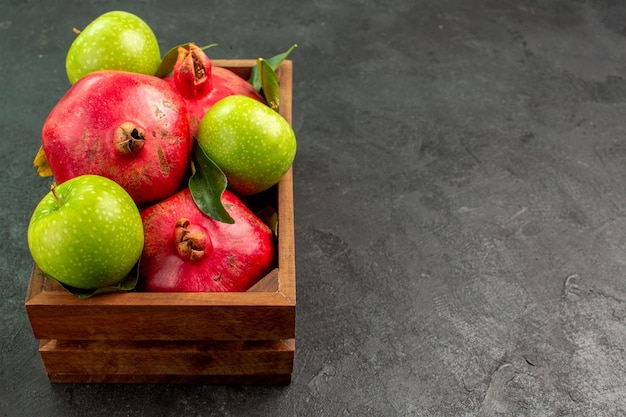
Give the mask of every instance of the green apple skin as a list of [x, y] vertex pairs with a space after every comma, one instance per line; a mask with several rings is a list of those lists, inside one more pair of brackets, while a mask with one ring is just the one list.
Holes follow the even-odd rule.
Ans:
[[101, 15], [91, 22], [80, 32], [71, 45], [66, 56], [66, 70], [69, 81], [73, 84], [86, 74], [100, 70], [119, 70], [149, 75], [153, 75], [159, 67], [161, 59], [159, 46], [156, 36], [148, 24], [136, 15], [123, 11], [111, 11]]
[[30, 220], [27, 237], [29, 248], [34, 260], [44, 273], [67, 285], [81, 289], [90, 290], [114, 285], [126, 277], [141, 256], [144, 240], [143, 225], [138, 208], [128, 193], [120, 186], [110, 179], [95, 175], [82, 175], [74, 178], [54, 187], [37, 205]]
[[296, 155], [297, 145], [294, 131], [285, 118], [263, 103], [242, 95], [234, 95], [222, 99], [212, 106], [201, 120], [197, 134], [198, 143], [210, 159], [218, 165], [227, 177], [228, 187], [236, 193], [242, 195], [250, 195], [264, 191], [276, 184], [291, 166]]

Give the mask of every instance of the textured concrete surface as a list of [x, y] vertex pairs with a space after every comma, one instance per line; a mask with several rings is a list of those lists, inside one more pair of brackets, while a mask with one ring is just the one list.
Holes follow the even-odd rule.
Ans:
[[[550, 1], [474, 0], [245, 2], [149, 1], [127, 3], [116, 1], [6, 1], [0, 4], [0, 188], [2, 192], [0, 280], [0, 416], [578, 416], [620, 416], [626, 409], [626, 80], [626, 7], [618, 2], [571, 0]], [[46, 379], [23, 306], [31, 260], [25, 238], [30, 213], [48, 185], [31, 168], [44, 118], [67, 87], [63, 62], [76, 25], [80, 27], [104, 11], [120, 8], [137, 13], [153, 26], [164, 50], [185, 41], [220, 44], [210, 52], [215, 59], [269, 56], [297, 43], [294, 59], [294, 127], [300, 144], [294, 168], [298, 291], [297, 358], [291, 386], [52, 385]]]

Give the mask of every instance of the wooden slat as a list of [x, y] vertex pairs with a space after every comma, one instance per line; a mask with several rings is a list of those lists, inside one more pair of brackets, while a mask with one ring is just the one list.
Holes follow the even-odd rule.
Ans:
[[227, 68], [242, 78], [248, 80], [250, 76], [252, 67], [256, 65], [257, 61], [254, 59], [227, 60], [226, 60], [216, 59], [211, 61], [212, 65], [215, 66]]
[[286, 204], [282, 204], [278, 213], [279, 239], [283, 240], [279, 242], [278, 259], [278, 263], [279, 277], [278, 281], [280, 293], [295, 305], [296, 301], [295, 240], [293, 198], [292, 169], [290, 168], [281, 181], [278, 191], [278, 195], [279, 201], [286, 202]]
[[202, 294], [173, 294], [171, 299], [161, 298], [149, 298], [129, 303], [126, 294], [121, 294], [119, 302], [112, 297], [107, 297], [107, 304], [82, 300], [68, 299], [61, 293], [55, 293], [58, 297], [48, 294], [43, 294], [40, 301], [37, 297], [28, 305], [27, 310], [34, 335], [38, 339], [89, 340], [276, 340], [293, 338], [295, 334], [295, 306], [285, 302], [285, 298], [279, 293], [258, 292], [258, 296], [251, 305], [221, 303], [217, 304], [208, 303]]
[[292, 377], [292, 373], [282, 374], [256, 375], [140, 375], [136, 374], [122, 375], [95, 375], [81, 374], [56, 373], [48, 375], [49, 381], [53, 383], [93, 383], [138, 384], [217, 384], [224, 385], [228, 384], [247, 385], [286, 385], [291, 383]]
[[[296, 305], [296, 298], [295, 243], [294, 220], [293, 177], [293, 168], [290, 168], [286, 174], [282, 177], [278, 185], [278, 200], [280, 204], [278, 212], [278, 223], [280, 240], [278, 253], [279, 285], [279, 291]], [[280, 84], [280, 114], [292, 125], [292, 102], [293, 80], [293, 64], [291, 60], [284, 60], [276, 71]]]
[[177, 342], [79, 341], [46, 340], [41, 343], [39, 350], [46, 370], [50, 374], [117, 375], [175, 375], [179, 376], [200, 375], [266, 375], [291, 373], [293, 368], [294, 350], [290, 344], [280, 341], [236, 342], [211, 342], [181, 341]]

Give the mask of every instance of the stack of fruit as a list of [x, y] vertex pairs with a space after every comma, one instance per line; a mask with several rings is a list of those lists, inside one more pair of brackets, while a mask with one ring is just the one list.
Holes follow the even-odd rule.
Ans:
[[278, 85], [275, 70], [294, 48], [267, 60], [259, 58], [248, 81], [223, 68], [213, 66], [204, 49], [189, 43], [172, 48], [162, 59], [155, 34], [141, 18], [123, 11], [112, 11], [99, 16], [77, 35], [67, 54], [66, 70], [71, 86], [50, 112], [42, 128], [42, 146], [34, 160], [40, 176], [53, 176], [51, 190], [34, 209], [28, 230], [28, 242], [32, 257], [44, 273], [81, 298], [103, 292], [134, 289], [138, 284], [146, 291], [246, 291], [275, 265], [275, 225], [262, 219], [243, 202], [274, 187], [291, 166], [296, 152], [296, 137], [289, 123], [279, 114]]

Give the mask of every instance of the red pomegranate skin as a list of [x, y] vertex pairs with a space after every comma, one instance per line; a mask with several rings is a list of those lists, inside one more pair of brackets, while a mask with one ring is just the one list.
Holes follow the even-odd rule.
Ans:
[[195, 136], [200, 121], [213, 104], [225, 97], [237, 94], [244, 95], [265, 103], [264, 99], [249, 82], [243, 79], [231, 71], [225, 68], [213, 66], [211, 60], [201, 48], [193, 44], [189, 44], [187, 49], [183, 47], [178, 47], [178, 56], [172, 74], [164, 79], [178, 91], [185, 101], [188, 107], [190, 123], [190, 135]]
[[189, 137], [189, 123], [186, 105], [178, 93], [167, 83], [158, 77], [121, 71], [103, 70], [85, 76], [72, 86], [53, 108], [44, 123], [42, 131], [42, 144], [45, 155], [56, 181], [60, 183], [82, 174], [96, 174], [110, 178], [122, 186], [138, 204], [153, 202], [167, 197], [179, 190], [187, 172], [192, 143]]
[[194, 201], [187, 187], [172, 196], [143, 210], [141, 214], [144, 226], [144, 249], [139, 263], [140, 285], [145, 291], [166, 292], [227, 292], [246, 291], [263, 277], [273, 268], [275, 261], [275, 243], [272, 231], [233, 194], [226, 190], [222, 196], [222, 202], [236, 223], [229, 224], [213, 220], [201, 212]]

